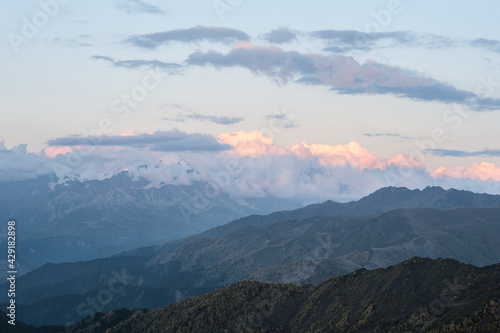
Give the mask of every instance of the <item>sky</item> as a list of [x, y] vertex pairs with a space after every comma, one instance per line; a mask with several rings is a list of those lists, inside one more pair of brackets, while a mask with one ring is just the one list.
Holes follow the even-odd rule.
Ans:
[[214, 188], [234, 195], [283, 198], [352, 200], [384, 186], [406, 186], [412, 188], [438, 186], [500, 194], [500, 43], [497, 0], [472, 3], [465, 1], [311, 1], [211, 0], [195, 1], [111, 0], [107, 1], [49, 0], [16, 2], [3, 0], [0, 16], [0, 76], [0, 181], [21, 180], [55, 172], [60, 181], [106, 179], [122, 171], [151, 180], [151, 186], [208, 182]]

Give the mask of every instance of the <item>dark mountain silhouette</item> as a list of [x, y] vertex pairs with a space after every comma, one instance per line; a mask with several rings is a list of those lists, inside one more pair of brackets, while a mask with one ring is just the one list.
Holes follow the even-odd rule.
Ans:
[[[396, 265], [383, 269], [371, 270], [361, 269], [349, 274], [330, 279], [316, 285], [272, 284], [253, 281], [242, 281], [198, 297], [191, 297], [157, 310], [114, 310], [89, 317], [66, 329], [71, 332], [214, 332], [420, 332], [500, 332], [500, 264], [480, 268], [447, 259], [430, 260], [415, 257]], [[54, 327], [52, 332], [60, 332], [60, 328]]]

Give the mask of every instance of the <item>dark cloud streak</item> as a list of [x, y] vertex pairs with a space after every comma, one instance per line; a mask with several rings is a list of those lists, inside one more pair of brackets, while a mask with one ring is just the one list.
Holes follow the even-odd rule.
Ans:
[[364, 133], [363, 136], [370, 137], [391, 137], [398, 138], [402, 140], [410, 140], [415, 139], [410, 137], [405, 136], [395, 133]]
[[213, 27], [197, 26], [193, 28], [173, 30], [141, 35], [131, 37], [125, 40], [126, 43], [139, 47], [151, 49], [154, 49], [163, 44], [167, 44], [171, 42], [194, 43], [205, 41], [227, 44], [234, 43], [240, 41], [246, 41], [250, 40], [250, 36], [244, 32], [239, 30], [221, 27]]
[[148, 14], [165, 14], [165, 11], [161, 10], [158, 6], [153, 5], [141, 0], [118, 0], [116, 7], [118, 9], [123, 10], [129, 14], [145, 13]]
[[495, 52], [500, 53], [500, 41], [496, 40], [490, 40], [488, 39], [480, 38], [478, 39], [472, 40], [470, 43], [471, 46], [476, 47], [483, 48], [487, 50]]
[[114, 67], [120, 67], [128, 69], [149, 69], [169, 71], [172, 74], [178, 74], [183, 67], [182, 65], [174, 63], [168, 63], [157, 60], [124, 60], [124, 61], [105, 56], [94, 55], [90, 58], [96, 60], [101, 60], [105, 61], [109, 63]]
[[127, 136], [114, 136], [88, 137], [69, 136], [54, 139], [47, 142], [48, 146], [88, 146], [90, 145], [101, 146], [130, 147], [135, 148], [148, 148], [153, 151], [220, 151], [230, 149], [230, 146], [218, 142], [213, 136], [206, 134], [202, 134], [196, 133], [190, 134], [176, 130], [170, 131], [158, 131], [151, 134], [143, 134]]
[[458, 150], [444, 149], [429, 149], [425, 150], [425, 154], [426, 153], [441, 157], [500, 157], [500, 150], [495, 150], [487, 149], [480, 151], [474, 151], [470, 152]]

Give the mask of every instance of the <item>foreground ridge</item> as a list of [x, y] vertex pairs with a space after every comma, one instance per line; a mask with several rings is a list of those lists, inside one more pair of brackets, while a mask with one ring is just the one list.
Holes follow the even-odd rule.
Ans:
[[[165, 307], [150, 311], [142, 309], [133, 311], [122, 309], [94, 315], [65, 330], [72, 332], [425, 332], [500, 332], [500, 264], [483, 267], [477, 267], [450, 259], [431, 259], [414, 257], [394, 266], [375, 270], [359, 269], [352, 273], [333, 278], [316, 285], [298, 285], [287, 283], [268, 283], [245, 280], [198, 297], [190, 297]], [[25, 332], [60, 332], [62, 327], [26, 328]]]

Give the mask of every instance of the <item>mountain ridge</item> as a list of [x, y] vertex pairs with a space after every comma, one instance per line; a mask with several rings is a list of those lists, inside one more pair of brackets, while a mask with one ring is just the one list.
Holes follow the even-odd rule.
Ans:
[[[500, 328], [500, 264], [481, 267], [466, 264], [450, 259], [433, 259], [413, 257], [395, 265], [375, 270], [361, 269], [323, 281], [315, 285], [310, 284], [301, 286], [287, 283], [267, 283], [244, 280], [201, 296], [185, 298], [173, 304], [153, 310], [115, 310], [96, 314], [64, 329], [74, 332], [162, 332], [166, 331], [185, 332], [297, 332], [417, 332], [421, 331], [437, 333], [460, 332], [498, 332]], [[62, 327], [33, 328], [24, 332], [61, 332]]]
[[[129, 284], [123, 286], [126, 297], [115, 297], [101, 308], [108, 310], [121, 305], [130, 308], [155, 308], [174, 301], [179, 297], [195, 296], [240, 280], [249, 279], [279, 283], [317, 283], [327, 278], [351, 272], [360, 268], [376, 269], [390, 266], [417, 255], [434, 258], [448, 257], [482, 266], [500, 262], [500, 208], [473, 208], [461, 207], [445, 210], [425, 207], [421, 208], [398, 209], [373, 217], [319, 216], [303, 219], [282, 220], [265, 226], [248, 226], [217, 237], [198, 237], [176, 247], [144, 252], [140, 255], [99, 259], [91, 262], [60, 264], [42, 267], [19, 278], [19, 311], [28, 317], [27, 322], [35, 324], [58, 324], [81, 319], [74, 306], [60, 307], [65, 301], [65, 293], [78, 291], [79, 295], [73, 295], [72, 299], [86, 305], [86, 299], [96, 299], [103, 288], [119, 274], [132, 277]], [[37, 309], [41, 306], [53, 310], [53, 316], [37, 317]], [[61, 272], [59, 279], [50, 280], [50, 271]], [[64, 277], [64, 271], [73, 272]]]

